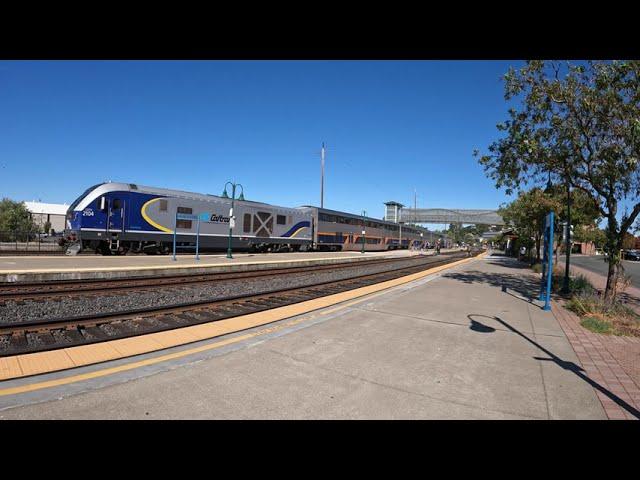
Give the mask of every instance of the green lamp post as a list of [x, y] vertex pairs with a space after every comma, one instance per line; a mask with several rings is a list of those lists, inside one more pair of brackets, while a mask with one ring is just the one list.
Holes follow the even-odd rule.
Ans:
[[232, 191], [231, 200], [232, 200], [231, 207], [229, 214], [229, 232], [228, 243], [227, 258], [232, 259], [232, 231], [235, 224], [234, 210], [234, 206], [236, 187], [240, 187], [241, 191], [237, 200], [244, 201], [243, 189], [242, 185], [232, 182], [228, 181], [225, 185], [222, 195], [223, 198], [229, 198], [226, 187], [229, 183], [232, 187]]

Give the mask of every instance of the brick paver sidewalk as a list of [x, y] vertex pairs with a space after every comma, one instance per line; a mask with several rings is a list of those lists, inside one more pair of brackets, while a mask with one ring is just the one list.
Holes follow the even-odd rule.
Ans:
[[[640, 337], [606, 335], [594, 333], [581, 326], [577, 315], [563, 307], [563, 301], [552, 301], [552, 310], [566, 334], [584, 369], [589, 378], [607, 389], [630, 407], [640, 410]], [[638, 419], [624, 406], [596, 388], [597, 395], [610, 419]], [[597, 290], [604, 290], [607, 278], [583, 268], [572, 266], [572, 272], [584, 275]], [[623, 295], [629, 306], [640, 313], [640, 289], [628, 286]]]
[[[627, 337], [599, 334], [591, 332], [580, 325], [578, 316], [566, 309], [558, 301], [552, 301], [552, 311], [560, 324], [580, 361], [588, 377], [592, 380], [608, 390], [623, 402], [640, 411], [640, 337]], [[639, 419], [630, 412], [603, 392], [596, 388], [596, 392], [607, 414], [610, 419]]]

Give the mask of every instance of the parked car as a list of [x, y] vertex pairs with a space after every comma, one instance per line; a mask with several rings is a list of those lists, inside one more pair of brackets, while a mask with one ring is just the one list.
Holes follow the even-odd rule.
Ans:
[[633, 261], [640, 261], [640, 251], [636, 250], [624, 250], [623, 253], [623, 259]]

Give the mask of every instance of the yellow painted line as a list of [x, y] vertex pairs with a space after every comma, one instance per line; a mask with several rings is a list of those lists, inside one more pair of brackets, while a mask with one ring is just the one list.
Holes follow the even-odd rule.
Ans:
[[[278, 321], [289, 317], [301, 315], [339, 303], [343, 304], [336, 308], [324, 311], [323, 314], [331, 313], [359, 302], [365, 296], [416, 280], [438, 272], [473, 260], [480, 257], [472, 257], [396, 279], [357, 289], [266, 311], [165, 332], [161, 332], [107, 342], [51, 351], [5, 357], [1, 359], [7, 367], [0, 369], [0, 380], [6, 380], [89, 365], [117, 358], [122, 358], [183, 345], [187, 334], [186, 342], [190, 343], [240, 331]], [[124, 365], [48, 381], [4, 389], [0, 390], [0, 396], [27, 392], [99, 377], [165, 361], [217, 348], [278, 330], [305, 321], [304, 317], [285, 324], [242, 335], [215, 343], [131, 363]], [[178, 340], [171, 338], [171, 332], [179, 333]], [[90, 355], [91, 347], [96, 347], [98, 354]], [[113, 349], [121, 355], [114, 357]], [[36, 360], [44, 360], [40, 364]]]

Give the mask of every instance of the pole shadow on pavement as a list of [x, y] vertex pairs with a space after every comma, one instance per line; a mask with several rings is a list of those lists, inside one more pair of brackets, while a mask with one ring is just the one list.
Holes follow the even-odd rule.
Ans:
[[497, 321], [509, 330], [523, 338], [527, 341], [546, 354], [550, 358], [538, 357], [532, 357], [536, 360], [545, 361], [552, 361], [564, 369], [570, 371], [597, 390], [605, 395], [622, 408], [638, 419], [640, 420], [640, 411], [604, 387], [587, 376], [582, 368], [574, 363], [563, 360], [500, 318], [495, 316], [490, 316], [478, 314], [469, 314], [467, 316], [471, 323], [469, 329], [485, 333], [495, 331], [493, 328], [483, 324], [474, 318], [485, 318]]

